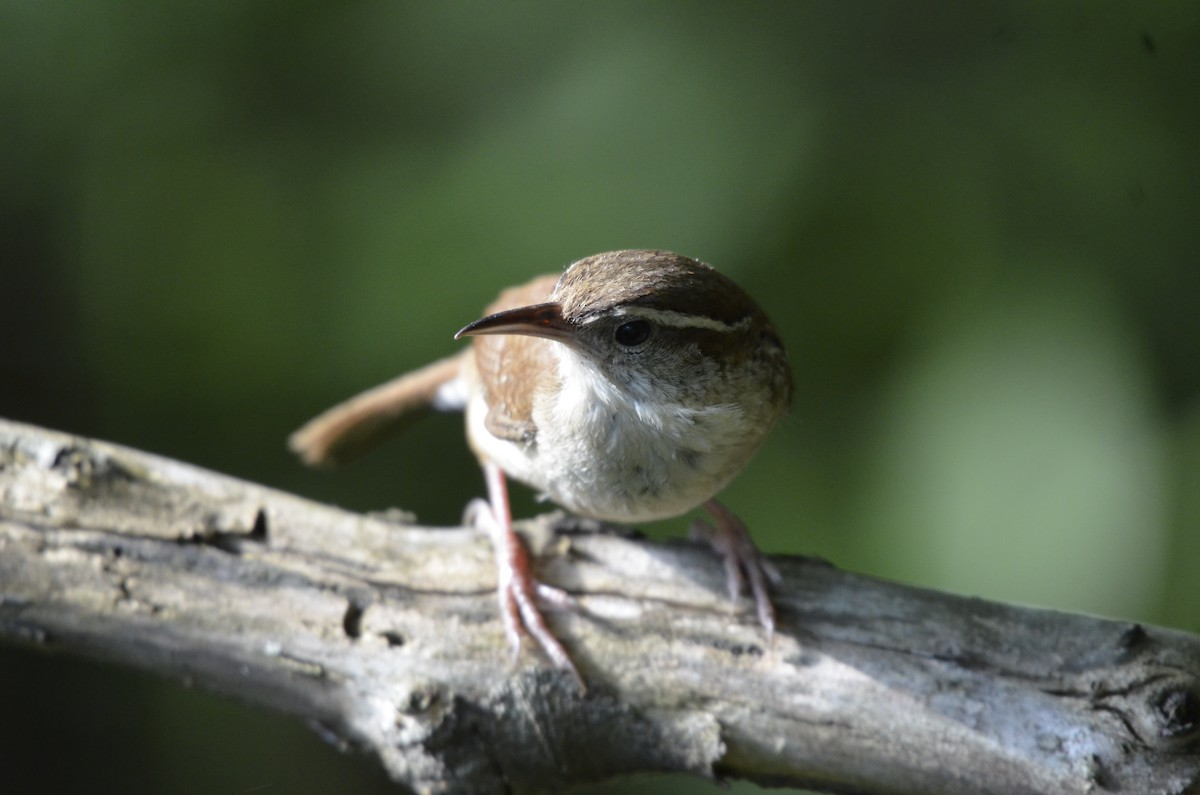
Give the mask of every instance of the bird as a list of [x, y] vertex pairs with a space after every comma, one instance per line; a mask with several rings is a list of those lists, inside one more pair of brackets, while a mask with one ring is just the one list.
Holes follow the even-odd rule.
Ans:
[[715, 497], [741, 472], [790, 405], [794, 383], [784, 344], [765, 313], [738, 284], [703, 262], [666, 250], [632, 249], [601, 253], [576, 261], [559, 274], [546, 275], [503, 291], [482, 317], [459, 330], [454, 339], [472, 338], [472, 346], [358, 395], [320, 414], [291, 435], [288, 446], [311, 466], [337, 464], [358, 456], [428, 409], [464, 412], [467, 442], [483, 468], [489, 500], [471, 512], [475, 522], [487, 529], [496, 553], [500, 611], [509, 645], [519, 653], [522, 627], [555, 665], [584, 682], [570, 655], [545, 623], [538, 601], [562, 601], [563, 595], [535, 580], [526, 551], [512, 527], [506, 480], [519, 481], [577, 516], [631, 525], [678, 516], [702, 506], [714, 521], [693, 524], [723, 556], [731, 597], [750, 587], [759, 621], [771, 636], [777, 622], [767, 583], [778, 576], [759, 552], [742, 521]]

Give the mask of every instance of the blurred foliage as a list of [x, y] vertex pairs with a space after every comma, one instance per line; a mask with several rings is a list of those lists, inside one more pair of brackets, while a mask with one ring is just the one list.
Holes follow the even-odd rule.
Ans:
[[[308, 416], [357, 390], [455, 349], [450, 337], [502, 287], [606, 248], [668, 247], [716, 264], [761, 299], [791, 347], [799, 389], [793, 414], [727, 496], [770, 551], [820, 554], [845, 567], [953, 591], [1200, 629], [1200, 496], [1200, 129], [1200, 7], [1190, 3], [559, 3], [209, 2], [0, 3], [0, 258], [0, 414], [130, 444], [359, 509], [403, 505], [430, 522], [449, 523], [482, 487], [454, 417], [438, 417], [369, 459], [337, 474], [303, 472], [284, 452], [284, 436]], [[393, 791], [369, 765], [327, 749], [301, 727], [129, 674], [8, 649], [0, 659], [0, 767], [43, 792]], [[656, 781], [614, 786], [607, 791], [663, 790]], [[678, 790], [708, 789], [702, 782], [668, 779]], [[651, 532], [680, 533], [683, 519]]]

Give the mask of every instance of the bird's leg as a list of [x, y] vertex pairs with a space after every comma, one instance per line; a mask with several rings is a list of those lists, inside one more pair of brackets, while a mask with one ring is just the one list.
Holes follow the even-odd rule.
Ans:
[[497, 566], [499, 606], [506, 636], [515, 658], [520, 648], [520, 626], [524, 627], [555, 665], [570, 672], [582, 688], [583, 680], [564, 647], [548, 628], [535, 600], [538, 595], [562, 594], [537, 583], [532, 574], [527, 552], [513, 529], [505, 476], [498, 466], [484, 461], [483, 467], [488, 490], [491, 515], [485, 523], [494, 548]]
[[731, 599], [736, 599], [747, 586], [755, 601], [758, 619], [767, 632], [769, 639], [773, 637], [776, 624], [775, 610], [769, 594], [768, 581], [778, 583], [781, 578], [777, 571], [765, 558], [756, 546], [743, 522], [727, 508], [715, 499], [710, 499], [702, 505], [713, 519], [715, 526], [699, 519], [692, 526], [692, 535], [702, 537], [722, 557], [725, 567], [727, 583]]

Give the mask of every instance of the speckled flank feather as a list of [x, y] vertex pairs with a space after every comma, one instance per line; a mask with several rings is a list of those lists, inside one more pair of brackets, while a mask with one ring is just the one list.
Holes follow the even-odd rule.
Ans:
[[[555, 367], [551, 346], [557, 344], [540, 338], [514, 335], [488, 335], [474, 338], [474, 360], [488, 407], [485, 426], [496, 437], [512, 441], [530, 441], [537, 432], [532, 417], [534, 393], [509, 377], [508, 372], [536, 372]], [[484, 311], [486, 316], [506, 310], [547, 301], [559, 275], [545, 275], [519, 287], [507, 289]]]

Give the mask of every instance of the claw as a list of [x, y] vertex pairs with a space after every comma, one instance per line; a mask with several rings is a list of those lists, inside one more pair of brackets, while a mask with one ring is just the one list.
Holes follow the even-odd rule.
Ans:
[[539, 582], [535, 582], [536, 597], [542, 602], [557, 609], [573, 609], [578, 607], [578, 601], [565, 590]]
[[464, 509], [462, 522], [463, 526], [487, 529], [484, 523], [490, 521], [495, 521], [495, 517], [492, 513], [490, 504], [486, 500], [479, 498], [471, 499]]

